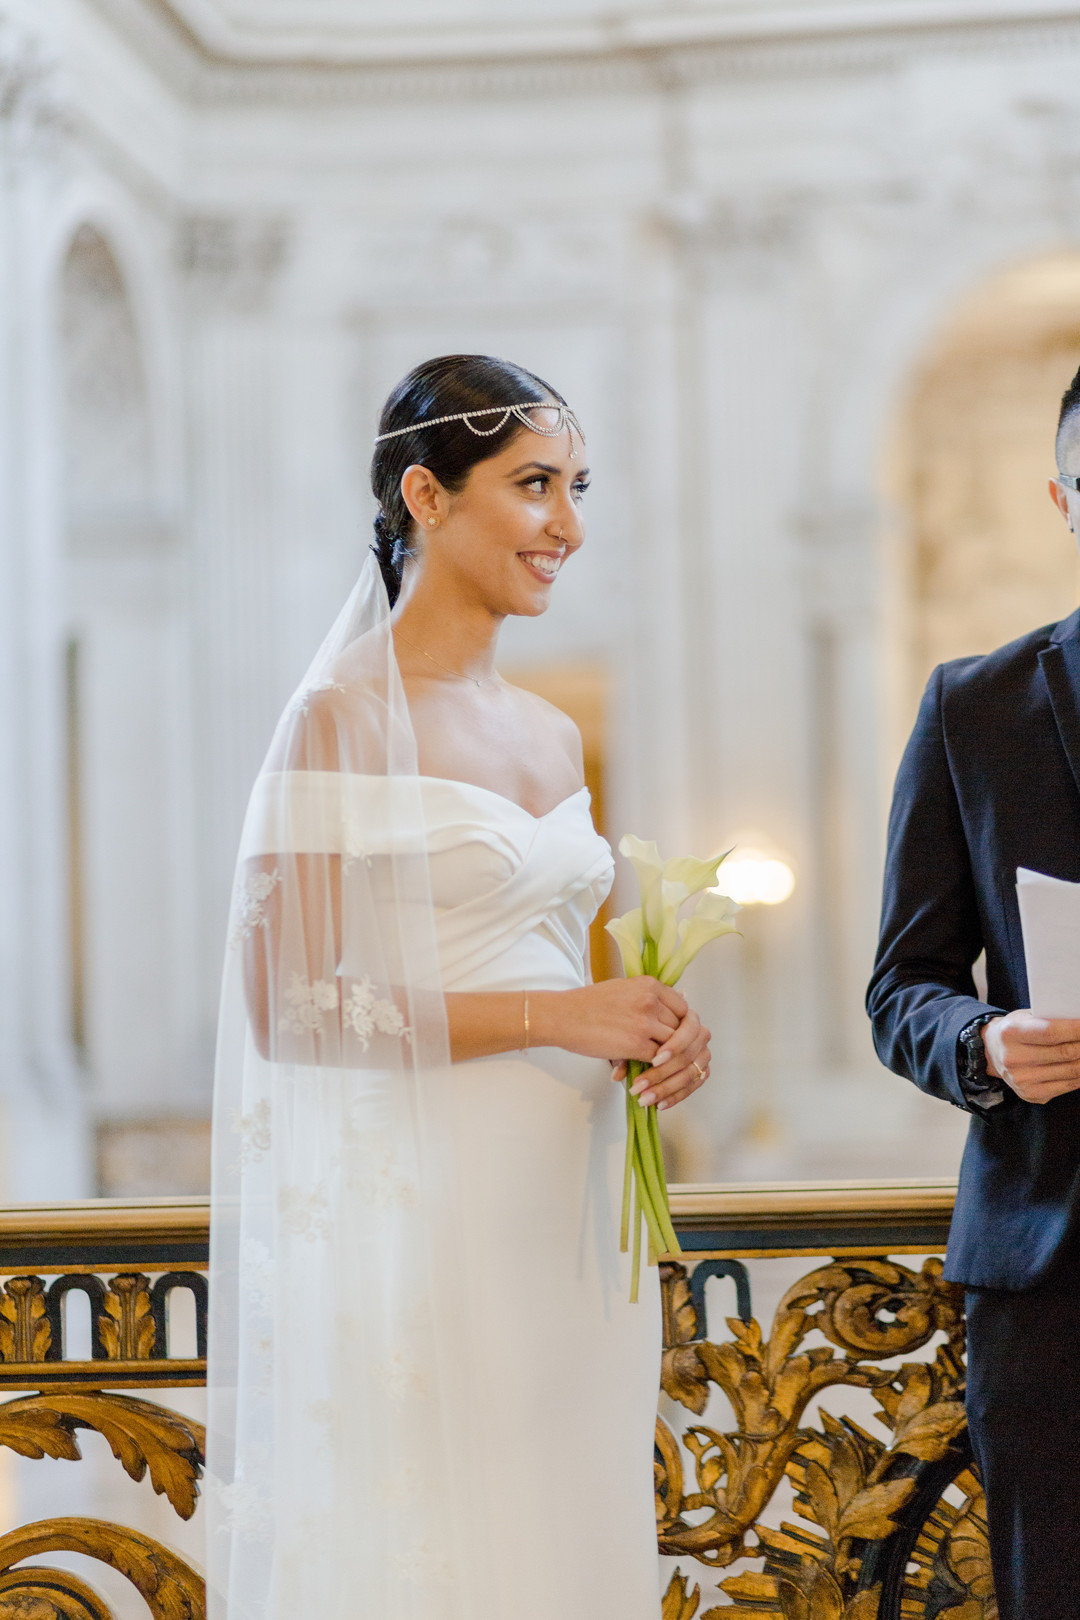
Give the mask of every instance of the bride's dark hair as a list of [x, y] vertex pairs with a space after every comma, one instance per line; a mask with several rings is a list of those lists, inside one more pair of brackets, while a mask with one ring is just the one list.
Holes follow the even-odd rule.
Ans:
[[[474, 466], [500, 452], [522, 428], [521, 422], [512, 417], [493, 434], [488, 426], [499, 418], [479, 418], [474, 425], [489, 432], [481, 438], [461, 420], [423, 427], [376, 444], [371, 466], [371, 486], [380, 509], [374, 523], [376, 554], [392, 607], [399, 593], [405, 563], [410, 553], [414, 524], [401, 492], [402, 474], [413, 463], [427, 467], [448, 492], [459, 493]], [[415, 367], [392, 391], [381, 412], [378, 432], [386, 433], [456, 413], [524, 403], [565, 403], [561, 395], [540, 377], [510, 362], [489, 356], [461, 354], [434, 358]]]

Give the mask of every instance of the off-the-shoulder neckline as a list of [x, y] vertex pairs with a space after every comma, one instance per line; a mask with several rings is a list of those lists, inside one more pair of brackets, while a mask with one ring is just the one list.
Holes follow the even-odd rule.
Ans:
[[568, 795], [547, 811], [537, 815], [527, 809], [518, 802], [499, 792], [465, 780], [420, 774], [418, 780], [469, 789], [498, 800], [502, 803], [512, 807], [530, 819], [537, 822], [545, 820], [584, 794], [588, 794], [588, 788], [584, 785], [572, 794]]

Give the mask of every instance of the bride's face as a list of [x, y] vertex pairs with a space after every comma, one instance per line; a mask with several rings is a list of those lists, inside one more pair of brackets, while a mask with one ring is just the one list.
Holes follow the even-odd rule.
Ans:
[[475, 465], [459, 494], [449, 494], [425, 468], [409, 468], [402, 486], [420, 533], [423, 573], [433, 572], [460, 597], [470, 598], [497, 616], [536, 616], [546, 611], [565, 562], [584, 542], [582, 502], [589, 480], [581, 437], [567, 431], [550, 438], [523, 428], [499, 453]]

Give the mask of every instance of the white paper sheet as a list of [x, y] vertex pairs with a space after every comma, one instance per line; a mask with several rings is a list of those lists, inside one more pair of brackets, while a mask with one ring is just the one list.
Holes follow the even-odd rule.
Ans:
[[1043, 1017], [1080, 1017], [1080, 883], [1072, 883], [1024, 868], [1017, 868], [1017, 892], [1022, 928], [1031, 1010]]

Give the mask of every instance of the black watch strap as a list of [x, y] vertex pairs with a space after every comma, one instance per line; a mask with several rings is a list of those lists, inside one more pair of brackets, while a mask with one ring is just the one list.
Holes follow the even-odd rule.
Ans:
[[1005, 1090], [1000, 1080], [989, 1075], [982, 1033], [983, 1026], [995, 1018], [1002, 1016], [999, 1012], [991, 1011], [976, 1016], [961, 1029], [957, 1039], [957, 1073], [965, 1100], [979, 1109], [991, 1108], [1005, 1100]]

